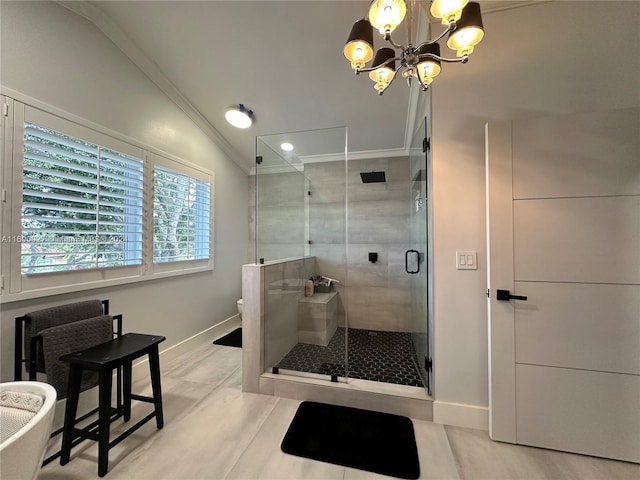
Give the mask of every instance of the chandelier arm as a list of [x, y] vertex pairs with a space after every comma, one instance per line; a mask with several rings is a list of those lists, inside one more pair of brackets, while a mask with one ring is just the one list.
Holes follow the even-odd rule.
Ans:
[[426, 41], [420, 44], [417, 48], [418, 49], [423, 46], [433, 44], [438, 42], [441, 40], [448, 34], [456, 29], [456, 24], [452, 23], [437, 37], [431, 40]]
[[[376, 66], [365, 68], [355, 70], [357, 74], [362, 73], [374, 71], [392, 62], [397, 61], [401, 61], [402, 59], [398, 57], [396, 57], [388, 60]], [[393, 72], [395, 73], [398, 69], [397, 69]]]
[[425, 54], [418, 55], [420, 60], [427, 58], [438, 60], [442, 62], [453, 63], [467, 63], [468, 59], [468, 55], [458, 58], [447, 58], [443, 57], [433, 54], [429, 53], [425, 53]]
[[388, 34], [385, 38], [395, 49], [404, 50], [402, 51], [406, 50], [406, 47], [400, 44], [396, 44], [392, 38], [390, 34]]

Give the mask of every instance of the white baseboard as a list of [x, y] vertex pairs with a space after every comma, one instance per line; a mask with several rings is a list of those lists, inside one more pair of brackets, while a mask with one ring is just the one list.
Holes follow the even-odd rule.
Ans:
[[[216, 339], [233, 330], [241, 325], [240, 315], [236, 314], [211, 327], [159, 352], [161, 365], [166, 362], [169, 362], [183, 354], [203, 345], [210, 344]], [[133, 365], [132, 377], [134, 382], [138, 380], [148, 379], [150, 383], [148, 364], [148, 359], [146, 357]]]
[[[228, 332], [233, 330], [241, 325], [240, 316], [236, 314], [213, 326], [159, 352], [161, 365], [174, 359], [183, 354], [203, 345], [212, 343], [216, 339]], [[97, 406], [97, 387], [81, 393], [78, 406], [78, 414], [81, 415], [89, 411]], [[148, 358], [146, 357], [133, 365], [132, 376], [132, 381], [145, 380], [150, 383], [149, 369], [148, 364]], [[64, 418], [66, 399], [57, 401], [54, 419], [54, 428], [61, 428]], [[115, 378], [114, 380], [114, 391], [115, 389]]]
[[434, 423], [477, 429], [488, 431], [489, 421], [489, 411], [488, 407], [483, 407], [472, 405], [443, 402], [437, 400], [433, 402], [433, 419]]

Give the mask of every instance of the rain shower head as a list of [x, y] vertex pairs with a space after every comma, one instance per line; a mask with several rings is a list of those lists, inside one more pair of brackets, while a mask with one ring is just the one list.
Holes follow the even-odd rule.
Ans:
[[363, 183], [382, 183], [386, 182], [385, 172], [383, 171], [376, 172], [372, 171], [373, 172], [361, 172], [360, 175]]

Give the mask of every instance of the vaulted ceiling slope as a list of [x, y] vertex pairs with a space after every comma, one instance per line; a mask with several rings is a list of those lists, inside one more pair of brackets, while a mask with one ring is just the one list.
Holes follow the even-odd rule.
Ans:
[[[341, 51], [353, 21], [366, 16], [368, 1], [167, 1], [58, 1], [63, 5], [93, 22], [119, 47], [248, 173], [254, 161], [256, 136], [343, 126], [348, 127], [349, 151], [373, 156], [406, 154], [413, 130], [410, 105], [416, 103], [420, 91], [415, 85], [411, 90], [399, 79], [381, 96], [377, 95], [366, 74], [355, 76]], [[254, 111], [255, 124], [247, 130], [239, 130], [227, 124], [224, 118], [225, 108], [241, 103]], [[482, 7], [488, 11], [537, 2], [485, 2]], [[407, 33], [400, 27], [395, 38], [405, 41]], [[455, 65], [446, 67], [439, 81], [446, 81], [446, 69], [466, 67]], [[383, 40], [375, 38], [375, 48], [383, 46]], [[439, 32], [443, 26], [434, 24], [434, 30]]]

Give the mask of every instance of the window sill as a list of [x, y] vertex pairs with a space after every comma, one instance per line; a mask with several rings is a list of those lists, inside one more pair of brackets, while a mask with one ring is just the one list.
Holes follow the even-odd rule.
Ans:
[[4, 293], [0, 294], [0, 304], [6, 304], [14, 302], [57, 295], [97, 289], [140, 282], [204, 272], [209, 271], [213, 271], [213, 266], [202, 266], [185, 269], [161, 272], [149, 274], [92, 281], [74, 284], [36, 289], [14, 293]]

